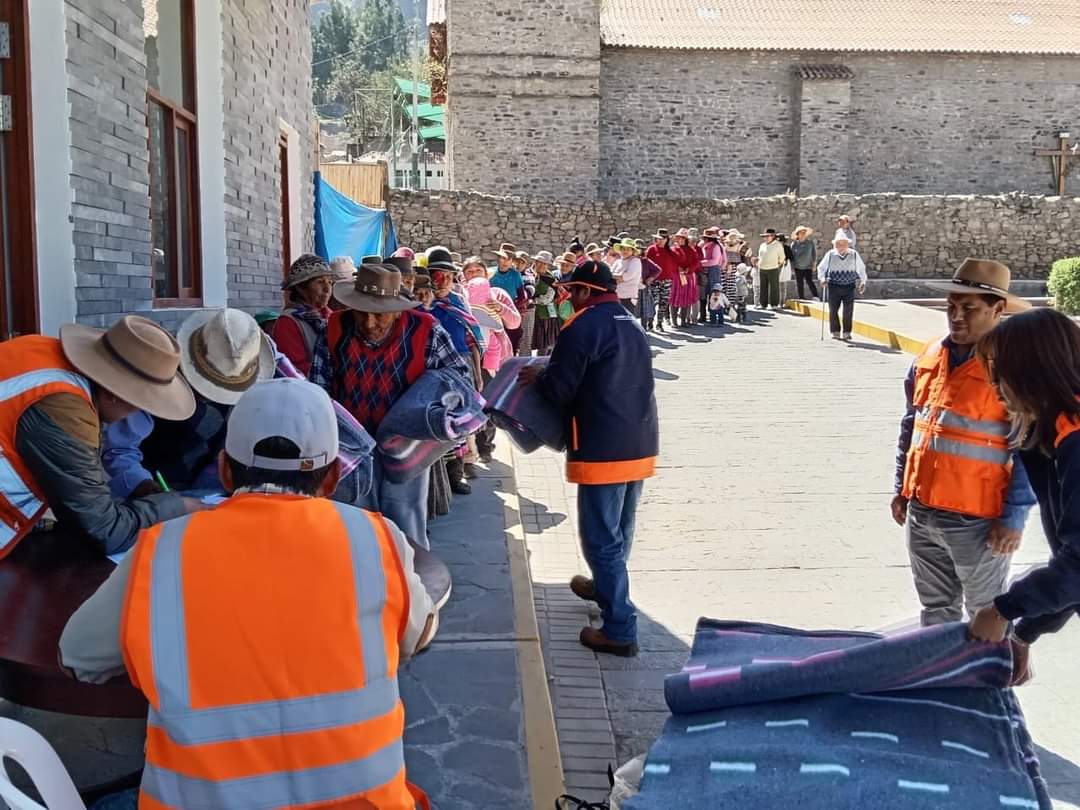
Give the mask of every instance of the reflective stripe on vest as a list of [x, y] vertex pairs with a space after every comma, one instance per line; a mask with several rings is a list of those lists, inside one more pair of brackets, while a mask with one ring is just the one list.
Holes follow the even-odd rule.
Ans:
[[[333, 503], [349, 539], [365, 681], [363, 688], [328, 694], [199, 709], [191, 706], [182, 573], [182, 550], [190, 516], [163, 524], [150, 567], [150, 651], [159, 707], [151, 706], [147, 725], [160, 728], [175, 744], [196, 746], [343, 728], [394, 712], [399, 703], [398, 680], [390, 676], [381, 613], [388, 596], [380, 542], [366, 512], [346, 505]], [[403, 746], [400, 738], [364, 758], [323, 767], [272, 772], [233, 779], [215, 780], [188, 776], [147, 760], [142, 786], [148, 797], [170, 806], [188, 808], [267, 807], [308, 804], [342, 799], [375, 789], [392, 781], [404, 769]]]
[[[973, 444], [932, 434], [926, 448], [938, 453], [966, 458], [994, 464], [1007, 464], [1011, 458], [1011, 453], [1006, 449], [1001, 449], [985, 445]], [[917, 429], [912, 435], [912, 445], [921, 447], [925, 434]]]
[[0, 381], [0, 402], [22, 394], [34, 388], [53, 383], [65, 383], [82, 389], [89, 398], [91, 392], [87, 380], [80, 375], [59, 369], [40, 369]]
[[[1010, 431], [1010, 424], [997, 421], [973, 419], [947, 409], [938, 409], [936, 423], [944, 427], [951, 428], [1006, 438]], [[918, 413], [918, 418], [925, 421], [930, 421], [935, 408], [928, 405]]]

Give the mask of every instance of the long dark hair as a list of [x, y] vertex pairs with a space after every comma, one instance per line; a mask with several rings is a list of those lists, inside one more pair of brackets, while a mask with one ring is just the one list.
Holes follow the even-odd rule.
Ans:
[[976, 352], [1010, 412], [1013, 445], [1026, 449], [1037, 448], [1050, 456], [1055, 447], [1058, 417], [1080, 418], [1080, 327], [1068, 317], [1050, 308], [1040, 308], [1007, 318], [979, 341]]

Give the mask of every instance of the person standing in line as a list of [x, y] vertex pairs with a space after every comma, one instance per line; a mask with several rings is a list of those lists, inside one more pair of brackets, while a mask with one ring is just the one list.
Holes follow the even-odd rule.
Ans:
[[661, 267], [661, 273], [653, 283], [654, 298], [657, 307], [656, 326], [658, 332], [663, 332], [664, 321], [671, 322], [670, 302], [672, 290], [672, 285], [678, 272], [679, 260], [677, 255], [672, 247], [668, 229], [660, 228], [653, 236], [653, 244], [646, 249], [645, 256]]
[[1010, 415], [1012, 440], [1037, 496], [1044, 532], [1052, 552], [1047, 564], [1028, 573], [976, 613], [969, 626], [969, 635], [975, 640], [1001, 642], [1014, 624], [1010, 637], [1014, 663], [1012, 685], [1019, 685], [1031, 679], [1029, 646], [1045, 634], [1058, 632], [1080, 609], [1080, 430], [1080, 328], [1067, 315], [1042, 307], [1003, 321], [977, 344], [977, 355]]
[[907, 542], [915, 587], [922, 606], [921, 621], [924, 626], [961, 620], [964, 606], [972, 617], [1005, 589], [1011, 555], [1019, 545], [1028, 513], [1035, 501], [1024, 465], [1009, 448], [1010, 419], [975, 351], [976, 344], [999, 323], [1004, 312], [1022, 310], [1027, 304], [1008, 292], [1010, 273], [1006, 266], [994, 261], [968, 259], [958, 268], [951, 282], [936, 282], [931, 285], [948, 292], [948, 336], [930, 344], [914, 362], [905, 380], [906, 407], [898, 438], [896, 458], [896, 494], [890, 505], [895, 522], [906, 527]]
[[689, 242], [690, 231], [683, 227], [674, 236], [675, 245], [674, 252], [678, 261], [678, 265], [671, 297], [672, 325], [686, 327], [694, 323], [694, 308], [698, 300], [697, 273], [700, 262], [700, 255], [696, 247]]
[[778, 239], [778, 234], [775, 229], [770, 228], [760, 235], [765, 239], [758, 250], [760, 289], [759, 309], [780, 309], [780, 273], [786, 261], [786, 256], [783, 245]]
[[843, 231], [849, 242], [850, 247], [854, 249], [857, 244], [857, 237], [852, 227], [853, 221], [850, 216], [843, 214], [838, 217], [836, 222], [838, 230]]
[[[818, 266], [818, 275], [829, 303], [830, 315], [830, 329], [833, 340], [850, 340], [853, 326], [853, 314], [856, 292], [863, 293], [867, 279], [866, 267], [860, 255], [851, 247], [847, 235], [838, 229], [833, 240], [833, 248], [822, 259]], [[841, 323], [840, 315], [841, 305], [843, 309], [843, 319]]]
[[623, 240], [616, 246], [621, 256], [610, 270], [617, 284], [617, 295], [620, 302], [629, 313], [636, 316], [637, 310], [638, 293], [641, 283], [642, 272], [641, 261], [636, 257], [637, 247], [630, 238]]
[[650, 345], [644, 332], [623, 309], [615, 293], [617, 285], [606, 264], [589, 261], [577, 267], [563, 285], [569, 289], [576, 315], [562, 329], [546, 368], [528, 366], [518, 374], [523, 384], [534, 384], [541, 395], [564, 414], [567, 443], [567, 480], [578, 485], [578, 526], [583, 553], [593, 577], [574, 576], [569, 587], [580, 598], [598, 603], [603, 615], [603, 628], [584, 627], [579, 641], [591, 650], [622, 656], [637, 655], [636, 610], [631, 602], [627, 564], [633, 541], [637, 508], [645, 479], [653, 476], [660, 443]]
[[[498, 250], [493, 252], [497, 258], [497, 264], [494, 272], [489, 273], [491, 286], [504, 291], [511, 297], [520, 314], [527, 310], [527, 296], [524, 279], [521, 272], [517, 268], [514, 261], [517, 250], [515, 244], [503, 242]], [[513, 328], [507, 328], [506, 332], [515, 353], [522, 339], [523, 327], [520, 325]]]
[[289, 304], [276, 321], [272, 336], [279, 351], [286, 355], [297, 369], [305, 375], [309, 372], [317, 339], [325, 333], [327, 323], [332, 311], [330, 304], [333, 285], [336, 279], [345, 279], [345, 275], [332, 269], [322, 257], [312, 254], [303, 254], [291, 264], [288, 276], [282, 286], [289, 299]]
[[[702, 264], [706, 277], [707, 288], [711, 293], [716, 286], [723, 284], [723, 270], [728, 262], [722, 242], [723, 235], [718, 227], [709, 227], [704, 230], [701, 244]], [[714, 320], [710, 313], [710, 323]]]
[[808, 287], [812, 300], [819, 300], [819, 293], [814, 280], [814, 273], [817, 263], [816, 245], [810, 238], [814, 231], [806, 225], [799, 225], [793, 233], [793, 238], [789, 245], [792, 256], [792, 263], [800, 299], [806, 300], [805, 291]]

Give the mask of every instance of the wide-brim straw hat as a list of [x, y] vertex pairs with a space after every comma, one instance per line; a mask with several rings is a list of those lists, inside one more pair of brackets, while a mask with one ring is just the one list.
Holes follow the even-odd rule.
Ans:
[[506, 259], [512, 259], [517, 251], [516, 246], [512, 243], [501, 243], [500, 248], [492, 252], [496, 255]]
[[805, 231], [808, 237], [813, 235], [814, 229], [808, 226], [802, 225], [798, 225], [792, 232], [793, 236], [797, 237], [799, 233]]
[[539, 251], [537, 254], [531, 257], [533, 262], [548, 266], [548, 267], [552, 266], [555, 260], [553, 254], [549, 251]]
[[925, 282], [927, 287], [953, 294], [988, 294], [1003, 298], [1006, 302], [1006, 312], [1015, 313], [1032, 308], [1030, 303], [1008, 291], [1011, 279], [1011, 272], [1008, 266], [996, 261], [968, 258], [958, 267], [950, 281], [935, 281]]
[[186, 379], [194, 390], [209, 401], [226, 405], [234, 405], [246, 390], [259, 381], [273, 378], [276, 370], [275, 354], [271, 342], [252, 317], [243, 311], [234, 309], [221, 309], [196, 312], [187, 318], [180, 327], [177, 337], [181, 352], [180, 367]]
[[177, 421], [189, 418], [195, 411], [195, 399], [190, 386], [178, 372], [181, 354], [178, 342], [158, 324], [140, 316], [128, 315], [123, 317], [107, 331], [78, 324], [66, 324], [60, 328], [60, 340], [66, 358], [83, 375], [126, 402], [156, 417]]
[[401, 274], [395, 266], [379, 264], [362, 264], [357, 271], [355, 280], [336, 282], [333, 288], [333, 297], [348, 308], [362, 312], [379, 313], [399, 312], [416, 308], [420, 302], [405, 297], [401, 292]]
[[588, 244], [585, 248], [584, 252], [586, 256], [587, 256], [593, 253], [601, 253], [605, 252], [606, 247], [597, 243], [593, 242]]

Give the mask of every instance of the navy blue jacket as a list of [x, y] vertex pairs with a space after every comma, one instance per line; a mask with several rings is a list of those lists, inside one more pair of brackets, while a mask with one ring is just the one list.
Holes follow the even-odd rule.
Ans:
[[1080, 429], [1061, 435], [1052, 458], [1037, 450], [1023, 451], [1020, 455], [1038, 500], [1045, 534], [1050, 545], [1051, 557], [1046, 566], [1035, 570], [1012, 585], [1007, 592], [995, 600], [996, 607], [1004, 617], [1017, 622], [1015, 632], [1021, 640], [1030, 643], [1043, 634], [1061, 629], [1074, 613], [1080, 612]]
[[654, 474], [659, 438], [651, 349], [638, 321], [612, 295], [598, 295], [592, 305], [576, 314], [563, 325], [546, 368], [535, 382], [543, 396], [563, 410], [567, 428], [567, 480], [581, 484], [608, 484], [641, 480]]

